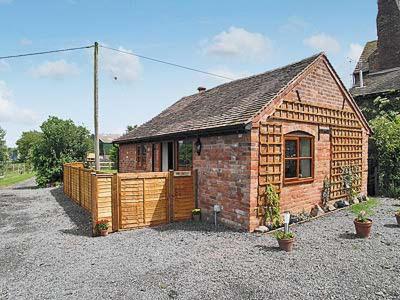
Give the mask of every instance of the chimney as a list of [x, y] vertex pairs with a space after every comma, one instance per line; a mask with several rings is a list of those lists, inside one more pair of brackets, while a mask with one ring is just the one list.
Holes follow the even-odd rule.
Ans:
[[206, 91], [206, 88], [201, 86], [199, 87], [197, 88], [199, 89], [197, 89], [199, 93]]
[[385, 70], [400, 67], [400, 0], [378, 0], [377, 32], [378, 34], [378, 52], [377, 63], [378, 70]]

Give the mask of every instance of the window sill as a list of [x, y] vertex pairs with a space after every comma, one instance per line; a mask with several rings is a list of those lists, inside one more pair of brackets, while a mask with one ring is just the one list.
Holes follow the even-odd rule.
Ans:
[[314, 178], [308, 178], [306, 179], [287, 180], [284, 180], [283, 185], [284, 183], [284, 186], [290, 185], [303, 184], [308, 184], [314, 182]]

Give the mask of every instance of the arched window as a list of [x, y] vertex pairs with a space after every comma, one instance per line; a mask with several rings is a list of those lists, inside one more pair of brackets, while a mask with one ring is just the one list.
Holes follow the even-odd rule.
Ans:
[[313, 181], [314, 173], [314, 137], [307, 133], [299, 131], [289, 133], [284, 136], [284, 183], [295, 183], [308, 182]]

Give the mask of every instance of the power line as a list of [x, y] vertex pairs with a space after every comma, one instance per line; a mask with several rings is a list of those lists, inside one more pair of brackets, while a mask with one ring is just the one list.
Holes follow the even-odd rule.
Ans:
[[15, 55], [3, 56], [0, 57], [0, 61], [2, 59], [6, 59], [23, 57], [39, 55], [55, 53], [71, 51], [78, 50], [86, 49], [94, 47], [95, 46], [91, 45], [89, 46], [84, 46], [80, 47], [68, 48], [53, 50], [38, 52], [27, 53]]
[[233, 80], [235, 79], [231, 78], [221, 75], [201, 70], [185, 66], [170, 62], [165, 61], [158, 59], [145, 56], [130, 52], [102, 45], [100, 45], [100, 47], [118, 52], [129, 55], [135, 56], [144, 59], [172, 66], [177, 67], [188, 70], [213, 76], [229, 80]]

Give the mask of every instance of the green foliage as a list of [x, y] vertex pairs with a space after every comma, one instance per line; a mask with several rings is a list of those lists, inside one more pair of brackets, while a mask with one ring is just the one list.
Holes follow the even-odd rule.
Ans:
[[83, 161], [89, 148], [90, 140], [89, 130], [82, 126], [76, 126], [72, 120], [63, 120], [56, 117], [49, 117], [41, 126], [42, 134], [39, 141], [33, 146], [32, 159], [33, 165], [37, 175], [36, 180], [39, 186], [43, 186], [57, 182], [62, 180], [62, 168], [64, 163], [76, 161]]
[[133, 125], [127, 125], [126, 130], [127, 133], [137, 128], [139, 126], [135, 125], [131, 126]]
[[291, 239], [295, 237], [294, 233], [290, 232], [286, 233], [284, 231], [280, 230], [276, 231], [273, 235], [274, 235], [276, 239], [280, 240], [287, 239]]
[[325, 177], [323, 182], [322, 197], [322, 202], [323, 206], [326, 206], [328, 203], [330, 199], [331, 182], [330, 181], [328, 177]]
[[371, 198], [365, 202], [362, 202], [351, 206], [351, 209], [352, 213], [356, 215], [356, 219], [358, 220], [360, 216], [360, 219], [365, 218], [367, 218], [373, 215], [373, 210], [377, 205], [378, 207], [378, 200], [374, 198]]
[[105, 219], [101, 220], [100, 220], [96, 222], [96, 226], [98, 230], [107, 230], [109, 227], [109, 220]]
[[6, 131], [4, 130], [0, 127], [0, 162], [3, 162], [8, 161], [8, 149], [6, 145], [6, 139], [5, 141]]
[[270, 224], [274, 227], [278, 227], [281, 225], [280, 202], [279, 196], [277, 192], [276, 193], [276, 189], [272, 184], [268, 184], [266, 187], [265, 193], [263, 197], [264, 197], [265, 209], [265, 221]]
[[358, 191], [355, 186], [356, 182], [361, 179], [358, 173], [358, 166], [345, 166], [341, 168], [342, 172], [343, 185], [346, 191], [348, 199], [350, 200], [354, 198], [357, 195]]
[[16, 143], [19, 155], [19, 160], [22, 162], [31, 162], [32, 158], [32, 150], [37, 143], [41, 140], [42, 133], [37, 131], [26, 131], [28, 132], [23, 132], [21, 137], [18, 139]]
[[400, 184], [400, 115], [396, 115], [392, 120], [387, 117], [378, 117], [371, 122], [374, 132], [374, 134], [371, 139], [372, 147], [373, 147], [378, 165], [379, 173], [379, 190], [383, 192], [386, 196], [389, 192], [396, 193], [398, 198], [400, 194], [399, 188]]
[[201, 209], [197, 208], [192, 210], [192, 215], [200, 215], [201, 213]]
[[360, 104], [362, 112], [366, 116], [367, 120], [372, 120], [376, 118], [383, 117], [390, 119], [393, 119], [400, 114], [400, 91], [393, 91], [385, 94], [385, 96], [379, 96], [375, 98], [367, 98]]
[[114, 163], [114, 166], [117, 166], [118, 162], [119, 154], [119, 146], [117, 145], [113, 145], [110, 150], [109, 152], [109, 156], [110, 160]]

